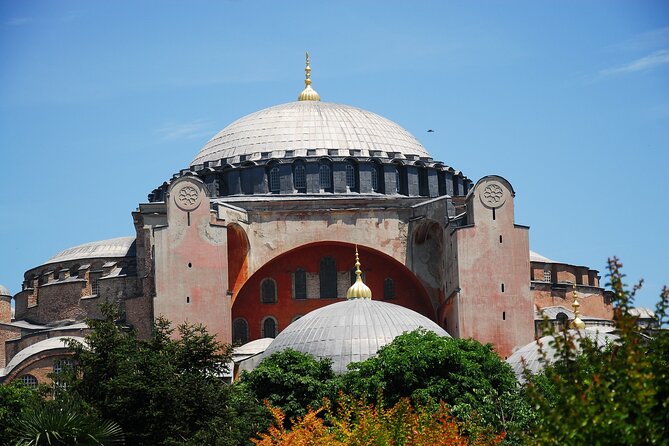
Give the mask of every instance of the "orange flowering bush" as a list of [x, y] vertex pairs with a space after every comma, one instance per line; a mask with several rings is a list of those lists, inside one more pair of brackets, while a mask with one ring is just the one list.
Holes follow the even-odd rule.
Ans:
[[[413, 407], [408, 399], [403, 399], [390, 408], [384, 408], [379, 405], [368, 405], [349, 396], [340, 396], [336, 411], [327, 400], [319, 410], [309, 410], [306, 415], [293, 420], [292, 428], [288, 429], [284, 427], [285, 415], [279, 408], [269, 407], [274, 419], [274, 425], [258, 439], [251, 440], [258, 446], [318, 446], [322, 445], [333, 446], [462, 446], [473, 445], [478, 446], [499, 445], [504, 438], [504, 434], [481, 434], [474, 438], [462, 434], [463, 425], [451, 416], [446, 405], [442, 402], [435, 411], [423, 406]], [[325, 410], [325, 418], [320, 416]]]

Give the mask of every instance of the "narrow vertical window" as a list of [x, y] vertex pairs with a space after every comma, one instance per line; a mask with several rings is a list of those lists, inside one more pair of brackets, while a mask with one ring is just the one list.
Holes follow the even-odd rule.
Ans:
[[402, 188], [401, 187], [401, 179], [400, 168], [398, 167], [396, 167], [395, 173], [396, 191], [398, 194], [401, 193]]
[[293, 280], [294, 290], [294, 299], [307, 299], [306, 284], [306, 274], [305, 270], [301, 268], [297, 268], [295, 271]]
[[93, 278], [91, 281], [91, 294], [94, 295], [98, 295], [99, 293], [99, 279], [97, 278]]
[[351, 163], [347, 163], [349, 164], [346, 164], [346, 184], [349, 190], [354, 190], [356, 187], [356, 181], [355, 168]]
[[261, 286], [261, 303], [277, 303], [276, 283], [273, 279], [267, 278], [262, 281]]
[[501, 292], [504, 292], [505, 290], [505, 286], [503, 282], [501, 285]]
[[277, 334], [277, 324], [276, 320], [272, 317], [268, 317], [263, 320], [262, 325], [262, 338], [275, 338]]
[[269, 171], [269, 188], [270, 192], [274, 193], [278, 193], [280, 190], [280, 182], [279, 167], [274, 165]]
[[325, 164], [321, 164], [319, 170], [319, 180], [320, 188], [324, 190], [330, 189], [332, 184], [331, 177], [331, 170], [329, 165]]
[[320, 270], [319, 274], [320, 284], [320, 298], [337, 298], [337, 277], [336, 264], [334, 259], [330, 257], [323, 257], [320, 262]]
[[385, 300], [390, 300], [395, 298], [395, 292], [394, 281], [390, 278], [385, 278], [384, 281], [384, 288], [383, 295]]
[[249, 336], [248, 333], [248, 324], [246, 320], [242, 318], [237, 318], [233, 323], [233, 344], [247, 344]]
[[306, 189], [306, 172], [305, 166], [303, 162], [297, 162], [294, 164], [293, 175], [293, 179], [295, 190], [301, 191]]
[[371, 176], [372, 190], [375, 192], [379, 192], [379, 175], [378, 168], [375, 164], [372, 168], [371, 172]]
[[423, 167], [419, 169], [419, 195], [424, 196], [429, 196], [428, 173], [427, 168]]

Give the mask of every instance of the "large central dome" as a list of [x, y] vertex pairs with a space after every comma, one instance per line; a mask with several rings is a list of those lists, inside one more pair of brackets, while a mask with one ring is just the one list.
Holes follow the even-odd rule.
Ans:
[[[290, 156], [325, 155], [350, 155], [343, 150], [359, 150], [358, 156], [406, 157], [406, 155], [416, 155], [420, 157], [429, 157], [428, 153], [413, 135], [397, 124], [374, 113], [350, 106], [334, 103], [315, 101], [297, 101], [267, 108], [240, 118], [222, 130], [206, 144], [190, 165], [197, 165], [205, 162], [244, 156], [251, 158], [253, 154], [264, 153], [271, 157], [282, 158], [287, 156], [286, 151], [294, 151]], [[308, 154], [307, 150], [317, 150]]]

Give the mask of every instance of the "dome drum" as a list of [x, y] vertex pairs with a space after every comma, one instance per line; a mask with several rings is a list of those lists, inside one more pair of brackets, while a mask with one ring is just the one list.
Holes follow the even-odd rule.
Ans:
[[[276, 158], [264, 158], [233, 164], [209, 161], [205, 165], [196, 165], [182, 171], [174, 177], [196, 175], [203, 181], [210, 197], [219, 197], [245, 195], [279, 195], [331, 193], [338, 194], [378, 194], [415, 197], [465, 196], [472, 187], [472, 182], [460, 172], [442, 163], [436, 163], [427, 158], [411, 161], [407, 158], [382, 159], [373, 157], [339, 156], [314, 156], [310, 157]], [[165, 183], [149, 195], [149, 202], [164, 201], [169, 184]]]

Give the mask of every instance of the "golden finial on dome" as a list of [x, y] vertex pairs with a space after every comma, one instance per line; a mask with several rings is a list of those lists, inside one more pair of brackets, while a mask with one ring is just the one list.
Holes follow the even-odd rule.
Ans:
[[305, 88], [298, 97], [298, 101], [320, 101], [320, 97], [318, 93], [310, 86], [312, 82], [310, 76], [311, 70], [310, 65], [310, 61], [308, 52], [306, 52], [305, 84]]
[[356, 269], [355, 273], [356, 275], [356, 280], [354, 284], [349, 288], [346, 295], [347, 299], [354, 299], [359, 298], [372, 299], [372, 294], [371, 290], [362, 280], [362, 272], [360, 269], [361, 263], [360, 265], [358, 250], [356, 244], [356, 253], [355, 251], [356, 261], [355, 265]]
[[578, 330], [585, 329], [586, 325], [582, 320], [581, 321], [579, 307], [580, 309], [580, 304], [577, 299], [576, 283], [574, 283], [573, 288], [573, 301], [572, 306], [574, 310], [574, 319], [571, 323], [571, 327]]

